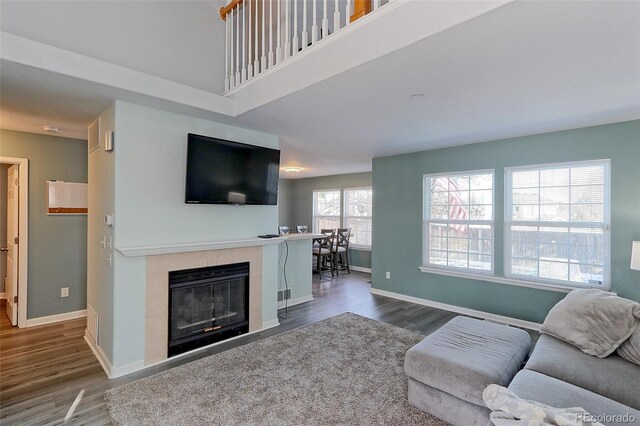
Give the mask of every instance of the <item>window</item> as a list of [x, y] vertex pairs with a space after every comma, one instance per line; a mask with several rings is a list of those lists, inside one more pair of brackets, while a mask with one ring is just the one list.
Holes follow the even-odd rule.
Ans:
[[493, 201], [494, 173], [490, 170], [450, 174], [424, 175], [424, 185], [423, 266], [428, 268], [447, 269], [470, 273], [493, 274], [493, 248], [494, 244]]
[[593, 161], [511, 168], [505, 169], [505, 276], [553, 284], [559, 284], [577, 287], [609, 287], [610, 191], [610, 160]]
[[371, 248], [372, 230], [372, 188], [352, 188], [350, 189], [344, 189], [344, 205], [343, 228], [351, 228], [351, 236], [350, 243], [353, 248]]
[[341, 190], [324, 190], [322, 191], [313, 191], [313, 232], [318, 233], [323, 229], [335, 229], [340, 227], [341, 201]]

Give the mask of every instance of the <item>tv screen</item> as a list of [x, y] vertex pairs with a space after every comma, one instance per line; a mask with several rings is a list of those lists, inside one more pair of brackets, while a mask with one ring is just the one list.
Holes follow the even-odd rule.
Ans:
[[257, 205], [277, 205], [277, 197], [280, 154], [279, 150], [262, 147], [188, 133], [187, 167], [186, 172], [186, 197], [185, 202], [189, 204], [224, 204]]

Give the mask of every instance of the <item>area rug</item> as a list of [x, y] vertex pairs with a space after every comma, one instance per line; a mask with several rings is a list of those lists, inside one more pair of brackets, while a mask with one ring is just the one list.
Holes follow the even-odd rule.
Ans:
[[421, 334], [349, 313], [341, 315], [207, 357], [107, 391], [104, 396], [113, 423], [122, 425], [439, 425], [445, 423], [409, 405], [407, 401], [407, 380], [403, 370], [404, 356], [407, 350], [423, 338]]

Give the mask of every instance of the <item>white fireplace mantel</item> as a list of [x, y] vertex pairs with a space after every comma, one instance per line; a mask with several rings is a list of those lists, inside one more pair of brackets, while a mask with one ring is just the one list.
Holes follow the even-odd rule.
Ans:
[[210, 241], [187, 243], [164, 245], [140, 246], [134, 247], [116, 247], [116, 250], [126, 257], [135, 257], [182, 253], [224, 249], [261, 246], [274, 245], [284, 242], [285, 238], [279, 237], [275, 238], [254, 238], [214, 241]]

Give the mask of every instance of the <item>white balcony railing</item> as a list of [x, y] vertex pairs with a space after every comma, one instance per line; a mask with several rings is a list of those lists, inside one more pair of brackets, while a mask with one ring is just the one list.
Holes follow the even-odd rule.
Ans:
[[374, 12], [392, 0], [232, 0], [227, 6], [220, 9], [220, 15], [226, 24], [226, 46], [225, 93], [235, 88], [319, 42], [330, 37], [367, 13]]

